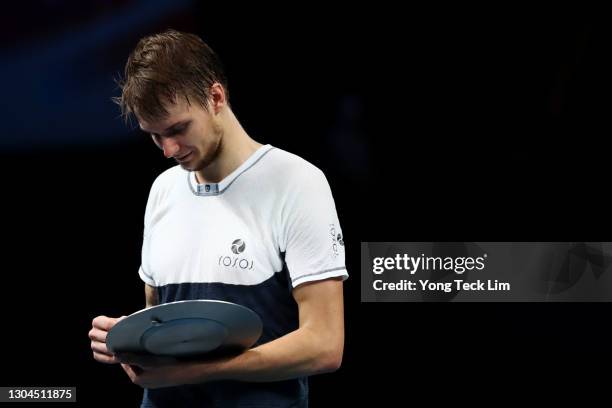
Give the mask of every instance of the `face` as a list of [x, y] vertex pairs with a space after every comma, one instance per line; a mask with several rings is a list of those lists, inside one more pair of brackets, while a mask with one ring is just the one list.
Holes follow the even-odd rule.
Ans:
[[169, 103], [165, 105], [169, 114], [166, 118], [150, 122], [139, 119], [140, 128], [151, 136], [156, 145], [163, 151], [165, 157], [175, 159], [185, 170], [196, 171], [201, 170], [209, 166], [218, 157], [220, 144], [223, 134], [222, 129], [215, 117], [193, 101], [190, 106], [184, 98], [177, 98], [176, 104]]

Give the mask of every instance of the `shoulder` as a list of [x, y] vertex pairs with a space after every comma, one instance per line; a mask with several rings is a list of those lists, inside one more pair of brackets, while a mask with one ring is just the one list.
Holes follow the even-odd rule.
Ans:
[[166, 170], [157, 176], [150, 189], [149, 198], [149, 204], [159, 203], [169, 196], [171, 192], [176, 186], [180, 186], [181, 184], [187, 185], [188, 172], [177, 165]]
[[325, 178], [323, 172], [313, 164], [297, 155], [278, 148], [272, 148], [267, 155], [268, 159], [266, 165], [267, 169], [274, 178], [279, 182], [290, 185], [315, 179]]
[[288, 212], [280, 211], [287, 216], [294, 211], [303, 212], [315, 211], [321, 208], [331, 208], [333, 200], [329, 183], [323, 171], [313, 164], [299, 156], [280, 149], [275, 149], [269, 152], [270, 158], [270, 169], [264, 177], [271, 181], [272, 189], [277, 200]]
[[166, 190], [174, 186], [176, 182], [188, 178], [188, 173], [178, 165], [176, 165], [166, 170], [157, 176], [152, 185], [152, 191], [162, 190]]

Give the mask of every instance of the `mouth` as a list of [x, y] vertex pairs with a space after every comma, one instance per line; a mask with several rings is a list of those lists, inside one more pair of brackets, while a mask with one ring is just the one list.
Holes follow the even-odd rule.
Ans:
[[181, 157], [176, 157], [175, 159], [180, 163], [184, 162], [188, 159], [189, 159], [192, 153], [193, 152], [189, 152], [189, 153]]

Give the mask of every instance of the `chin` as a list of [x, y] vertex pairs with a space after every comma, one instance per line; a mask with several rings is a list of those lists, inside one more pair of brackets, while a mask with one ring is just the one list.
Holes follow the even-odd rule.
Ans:
[[211, 165], [215, 160], [217, 156], [212, 156], [214, 157], [206, 157], [202, 158], [190, 166], [192, 171], [200, 171], [205, 169]]
[[178, 164], [185, 170], [190, 171], [194, 171], [198, 170], [198, 163], [193, 160], [190, 160], [190, 161], [183, 163], [178, 162], [177, 164]]

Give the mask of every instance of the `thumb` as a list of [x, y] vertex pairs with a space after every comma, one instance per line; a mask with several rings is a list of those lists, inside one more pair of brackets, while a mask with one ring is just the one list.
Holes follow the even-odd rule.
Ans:
[[109, 329], [113, 327], [119, 322], [128, 316], [122, 316], [117, 318], [110, 318], [111, 324], [109, 328]]

